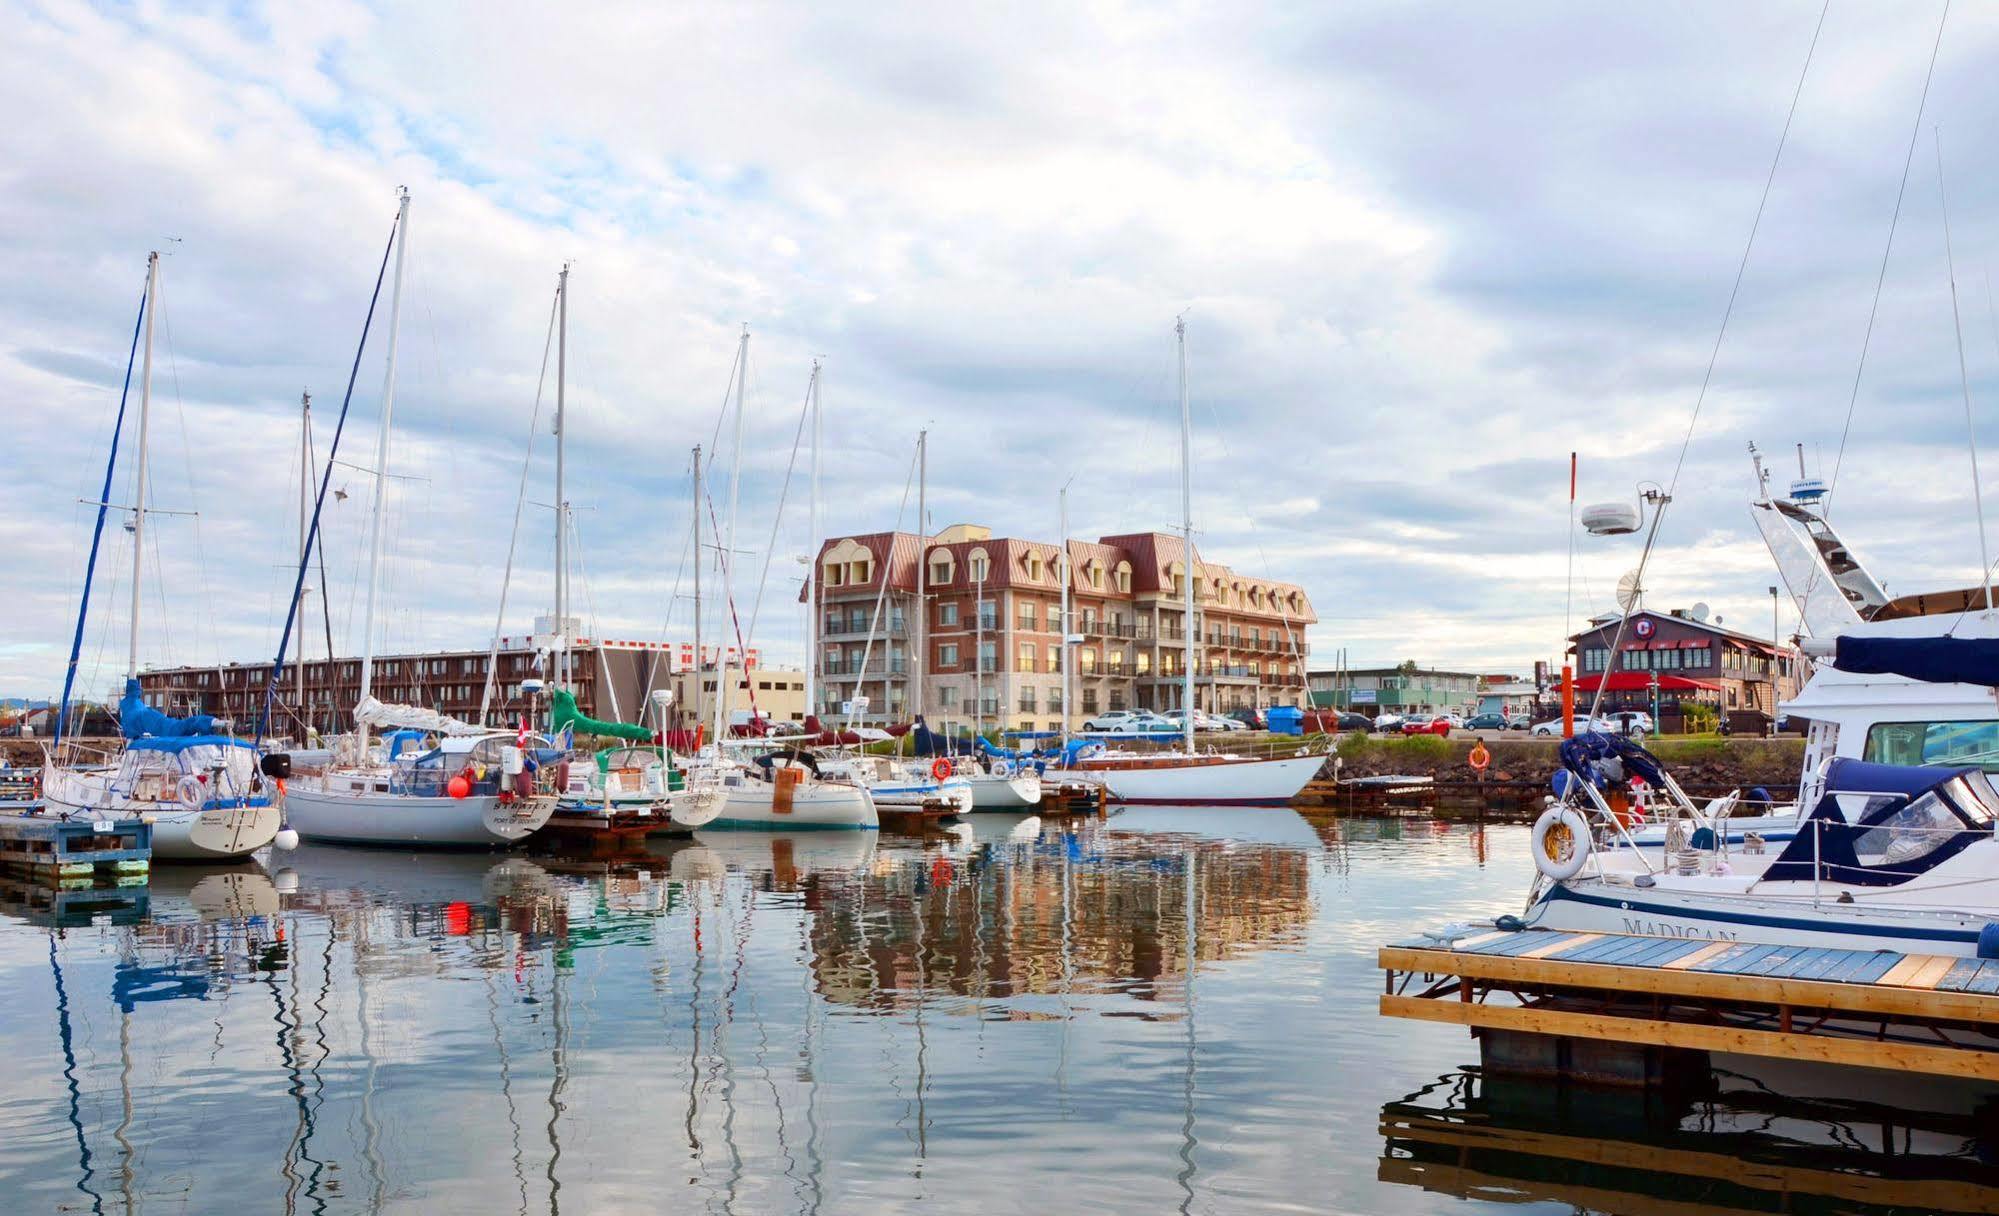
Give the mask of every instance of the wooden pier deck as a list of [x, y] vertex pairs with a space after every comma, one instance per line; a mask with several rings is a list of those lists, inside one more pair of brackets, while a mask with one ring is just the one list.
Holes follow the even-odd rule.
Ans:
[[68, 818], [49, 813], [21, 812], [0, 814], [0, 867], [60, 886], [87, 886], [100, 881], [121, 885], [146, 884], [150, 869], [151, 825], [137, 819], [99, 820]]
[[[1999, 960], [1602, 933], [1531, 930], [1474, 932], [1447, 943], [1422, 939], [1385, 946], [1378, 953], [1386, 978], [1382, 1015], [1464, 1025], [1481, 1034], [1512, 1033], [1589, 1044], [1804, 1060], [1999, 1081]], [[1540, 1053], [1548, 1072], [1567, 1072], [1557, 1053]], [[1621, 1079], [1648, 1084], [1648, 1075], [1635, 1073]]]

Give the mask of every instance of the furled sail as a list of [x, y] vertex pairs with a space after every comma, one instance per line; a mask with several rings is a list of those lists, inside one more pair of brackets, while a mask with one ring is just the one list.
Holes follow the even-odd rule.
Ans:
[[600, 721], [583, 715], [577, 707], [574, 695], [566, 689], [556, 689], [551, 693], [552, 713], [551, 723], [553, 731], [560, 732], [566, 727], [573, 727], [575, 733], [617, 738], [638, 742], [651, 743], [654, 736], [651, 730], [641, 725]]
[[129, 677], [119, 705], [120, 726], [124, 737], [133, 740], [150, 737], [173, 738], [214, 734], [217, 720], [211, 715], [200, 714], [178, 719], [145, 704], [139, 679]]
[[431, 710], [417, 706], [384, 703], [370, 695], [357, 704], [355, 711], [356, 723], [375, 728], [402, 728], [453, 736], [492, 734], [491, 728], [480, 726]]

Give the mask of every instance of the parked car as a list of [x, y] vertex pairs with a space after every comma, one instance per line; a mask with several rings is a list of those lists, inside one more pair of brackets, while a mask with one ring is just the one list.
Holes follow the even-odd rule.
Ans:
[[1380, 714], [1373, 719], [1373, 729], [1379, 733], [1399, 733], [1405, 718], [1401, 713], [1385, 712]]
[[1524, 715], [1515, 715], [1507, 719], [1507, 729], [1511, 730], [1526, 731], [1530, 729], [1531, 719]]
[[[1244, 730], [1249, 729], [1246, 725], [1234, 719], [1210, 714], [1205, 711], [1196, 709], [1194, 717], [1196, 731], [1215, 731]], [[1183, 727], [1185, 720], [1185, 711], [1177, 708], [1163, 712], [1160, 716], [1172, 723], [1176, 729]]]
[[1352, 731], [1368, 732], [1373, 729], [1373, 722], [1364, 715], [1349, 711], [1316, 710], [1305, 713], [1304, 727], [1307, 732], [1328, 734]]
[[1108, 733], [1125, 734], [1165, 734], [1176, 733], [1184, 729], [1183, 724], [1146, 711], [1139, 711], [1119, 720], [1114, 724], [1100, 729]]
[[1232, 720], [1240, 723], [1247, 729], [1259, 730], [1265, 728], [1265, 722], [1261, 711], [1252, 708], [1231, 711], [1227, 716]]
[[1477, 730], [1506, 730], [1509, 726], [1508, 719], [1501, 713], [1487, 713], [1468, 718], [1464, 724], [1466, 729]]
[[1440, 715], [1431, 716], [1419, 715], [1406, 719], [1401, 726], [1401, 733], [1407, 736], [1427, 734], [1447, 737], [1452, 727], [1450, 715]]
[[1138, 716], [1137, 711], [1127, 710], [1112, 710], [1086, 718], [1083, 724], [1083, 729], [1089, 731], [1106, 731], [1118, 729], [1125, 723]]
[[[1575, 729], [1579, 734], [1588, 731], [1624, 735], [1636, 739], [1641, 739], [1653, 733], [1655, 729], [1650, 714], [1643, 711], [1615, 711], [1592, 719], [1582, 716], [1575, 718]], [[1530, 734], [1541, 737], [1561, 737], [1563, 726], [1561, 719], [1557, 718], [1532, 725]]]

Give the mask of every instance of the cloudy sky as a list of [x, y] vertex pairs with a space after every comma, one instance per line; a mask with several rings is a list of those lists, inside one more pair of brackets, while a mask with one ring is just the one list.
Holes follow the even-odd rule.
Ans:
[[[684, 634], [689, 448], [713, 440], [741, 326], [752, 331], [737, 563], [744, 618], [766, 558], [772, 571], [755, 641], [774, 657], [799, 657], [798, 560], [807, 543], [803, 465], [770, 543], [811, 359], [825, 360], [824, 526], [837, 533], [916, 525], [905, 495], [916, 431], [930, 428], [930, 521], [1052, 539], [1062, 484], [1078, 536], [1178, 523], [1172, 318], [1188, 316], [1198, 530], [1208, 557], [1307, 585], [1317, 606], [1316, 655], [1518, 670], [1558, 652], [1566, 617], [1604, 609], [1637, 544], [1584, 538], [1569, 599], [1567, 453], [1579, 451], [1584, 502], [1670, 480], [1821, 4], [1065, 5], [843, 9], [838, 6], [94, 5], [0, 1], [0, 257], [1, 550], [9, 556], [0, 694], [47, 695], [60, 681], [111, 422], [149, 248], [165, 252], [150, 464], [158, 516], [148, 544], [143, 662], [249, 660], [274, 651], [296, 539], [298, 393], [312, 391], [323, 455], [401, 186], [413, 192], [382, 627], [389, 647], [481, 645], [492, 631], [558, 266], [571, 260], [569, 463], [583, 568], [578, 607], [607, 636]], [[1999, 327], [1990, 280], [1999, 240], [1999, 181], [1984, 141], [1999, 118], [1999, 14], [1964, 4], [1950, 14], [1921, 127], [1917, 113], [1940, 7], [1831, 5], [1655, 560], [1654, 606], [1707, 601], [1732, 625], [1768, 630], [1770, 563], [1748, 519], [1748, 441], [1830, 476], [1853, 399], [1834, 513], [1893, 590], [1967, 584], [1979, 566], [1934, 148], [1941, 141], [1974, 412], [1999, 469]], [[326, 523], [333, 624], [343, 650], [358, 642], [369, 474], [338, 467]], [[551, 596], [550, 450], [544, 405], [507, 627], [519, 632]], [[82, 660], [94, 688], [122, 670], [131, 552], [113, 522]], [[342, 458], [369, 466], [382, 387], [382, 329], [364, 354]], [[1854, 379], [1912, 132], [1921, 130], [1858, 396]]]

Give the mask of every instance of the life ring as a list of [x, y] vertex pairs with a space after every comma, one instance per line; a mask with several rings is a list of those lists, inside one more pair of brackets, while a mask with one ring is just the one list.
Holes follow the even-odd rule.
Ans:
[[1476, 772], [1482, 775], [1491, 762], [1491, 755], [1482, 742], [1476, 742], [1470, 752], [1468, 758], [1469, 765]]
[[1574, 877], [1584, 868], [1591, 848], [1592, 837], [1586, 820], [1580, 812], [1566, 805], [1547, 808], [1532, 828], [1531, 851], [1535, 867], [1550, 880], [1561, 881]]
[[951, 762], [947, 758], [939, 757], [934, 760], [930, 770], [934, 780], [943, 781], [951, 775], [953, 770]]
[[207, 799], [207, 789], [205, 783], [197, 776], [191, 774], [182, 776], [176, 785], [176, 797], [183, 807], [192, 811], [199, 811]]

